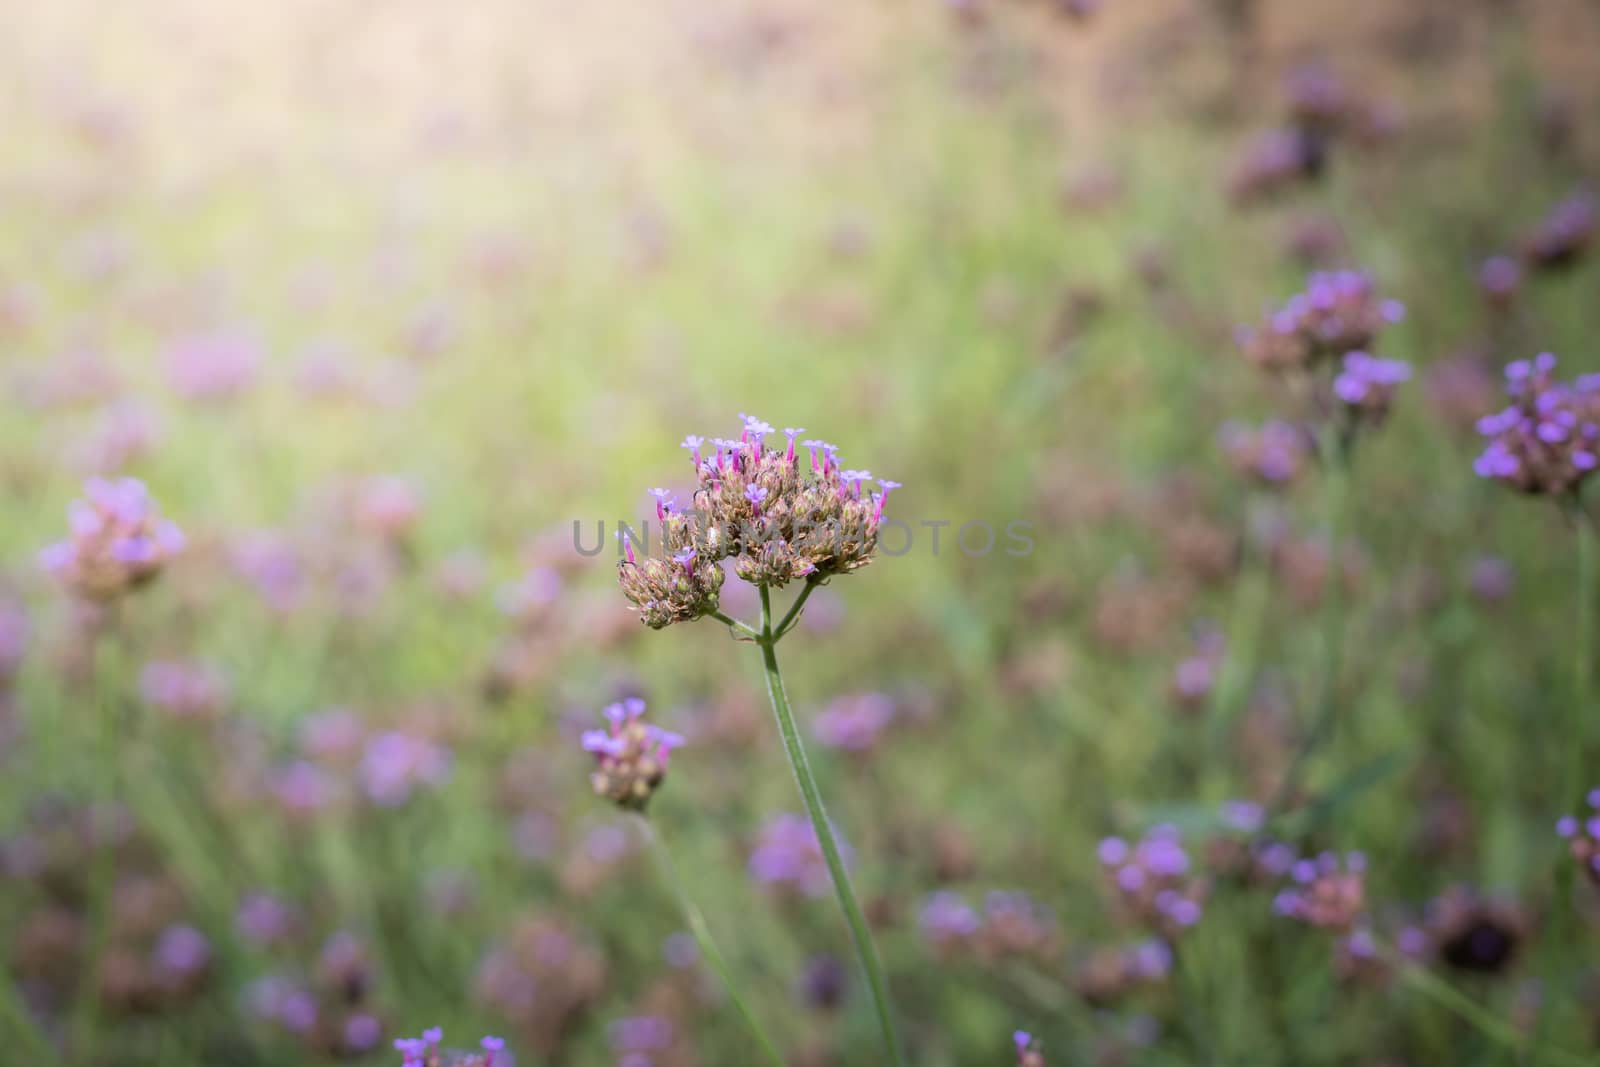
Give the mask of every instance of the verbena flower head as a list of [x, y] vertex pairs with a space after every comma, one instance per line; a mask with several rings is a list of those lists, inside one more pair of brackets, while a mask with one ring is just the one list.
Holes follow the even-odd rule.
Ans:
[[1177, 827], [1163, 824], [1152, 828], [1138, 841], [1131, 844], [1119, 837], [1105, 838], [1098, 847], [1098, 856], [1118, 903], [1137, 921], [1155, 926], [1167, 934], [1174, 935], [1195, 925], [1203, 914], [1204, 884], [1194, 873], [1191, 857], [1183, 845]]
[[1273, 372], [1305, 371], [1352, 351], [1368, 349], [1385, 326], [1401, 320], [1405, 310], [1397, 301], [1380, 298], [1369, 275], [1356, 271], [1313, 272], [1304, 291], [1291, 297], [1282, 307], [1270, 313], [1257, 329], [1243, 331], [1240, 340], [1245, 356], [1260, 369]]
[[1379, 358], [1357, 349], [1344, 354], [1341, 372], [1334, 378], [1333, 389], [1335, 397], [1352, 422], [1377, 424], [1387, 416], [1396, 388], [1411, 378], [1411, 366], [1403, 361]]
[[1586, 799], [1589, 810], [1579, 814], [1563, 816], [1557, 823], [1556, 828], [1558, 835], [1567, 841], [1572, 856], [1580, 865], [1585, 873], [1596, 885], [1600, 887], [1600, 787], [1590, 791]]
[[402, 1056], [401, 1067], [510, 1067], [512, 1061], [504, 1052], [504, 1041], [498, 1037], [488, 1036], [481, 1038], [477, 1051], [447, 1050], [442, 1048], [443, 1034], [441, 1028], [435, 1027], [424, 1031], [420, 1037], [395, 1039], [394, 1047]]
[[1531, 267], [1547, 270], [1567, 267], [1579, 260], [1593, 241], [1597, 226], [1596, 198], [1589, 191], [1577, 192], [1559, 203], [1528, 233], [1523, 243], [1523, 254]]
[[1012, 1040], [1017, 1056], [1018, 1067], [1047, 1067], [1040, 1044], [1029, 1032], [1022, 1030], [1015, 1030], [1012, 1036]]
[[154, 578], [183, 548], [186, 540], [175, 524], [159, 517], [144, 483], [132, 478], [109, 480], [95, 478], [85, 484], [85, 498], [74, 502], [69, 509], [70, 539], [46, 548], [40, 555], [41, 565], [77, 595], [96, 601], [110, 601]]
[[742, 416], [743, 428], [738, 439], [687, 437], [682, 446], [691, 453], [696, 479], [691, 508], [684, 510], [657, 494], [657, 519], [662, 527], [663, 554], [636, 553], [630, 537], [625, 539], [618, 581], [646, 624], [656, 629], [718, 611], [723, 572], [718, 563], [732, 557], [736, 575], [759, 586], [781, 587], [797, 579], [820, 580], [866, 566], [875, 551], [886, 498], [899, 483], [883, 480], [873, 483], [869, 471], [842, 469], [836, 447], [814, 438], [795, 444], [803, 429], [784, 429], [784, 447], [768, 447], [766, 439], [777, 431], [754, 416]]
[[605, 708], [606, 728], [586, 731], [582, 738], [583, 749], [595, 755], [597, 765], [590, 777], [596, 795], [608, 798], [626, 810], [643, 812], [665, 779], [671, 751], [684, 743], [683, 736], [643, 721], [645, 701], [633, 698]]
[[1546, 352], [1531, 360], [1516, 361], [1506, 367], [1507, 390], [1513, 403], [1502, 411], [1479, 419], [1478, 430], [1489, 442], [1473, 467], [1479, 475], [1528, 494], [1556, 496], [1572, 495], [1600, 463], [1600, 376], [1585, 376], [1571, 383], [1556, 382], [1553, 375], [1557, 360]]
[[[748, 871], [756, 881], [780, 890], [797, 891], [811, 897], [821, 897], [829, 891], [831, 883], [823, 854], [814, 829], [807, 817], [791, 813], [783, 813], [772, 818], [763, 829], [759, 840], [748, 861]], [[851, 866], [854, 854], [835, 828], [841, 857], [847, 867]]]
[[1354, 851], [1342, 857], [1330, 852], [1313, 859], [1300, 859], [1289, 869], [1294, 885], [1281, 891], [1275, 899], [1274, 908], [1279, 914], [1322, 928], [1345, 932], [1352, 930], [1365, 909], [1365, 857]]
[[1272, 418], [1256, 428], [1237, 421], [1226, 422], [1219, 432], [1220, 443], [1231, 465], [1241, 474], [1267, 487], [1278, 487], [1290, 483], [1301, 471], [1314, 448], [1314, 441], [1303, 426]]

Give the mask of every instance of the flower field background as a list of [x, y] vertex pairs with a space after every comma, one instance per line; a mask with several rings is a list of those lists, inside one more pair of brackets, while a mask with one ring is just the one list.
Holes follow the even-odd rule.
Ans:
[[[1600, 1063], [1600, 718], [1597, 533], [1585, 491], [1600, 435], [1600, 266], [1596, 266], [1600, 12], [1582, 0], [1253, 2], [659, 3], [64, 3], [21, 6], [0, 45], [0, 398], [0, 1063], [183, 1067], [363, 1064], [872, 1065], [890, 1063], [884, 1014], [914, 1065], [1462, 1065]], [[737, 483], [716, 506], [740, 521], [774, 524], [809, 491], [871, 532], [842, 555], [720, 560], [703, 537], [661, 544], [674, 504]], [[802, 589], [807, 601], [782, 646], [785, 688], [888, 987], [873, 997], [769, 708], [760, 620], [770, 591], [773, 629]], [[711, 960], [684, 901], [721, 946]], [[618, 520], [656, 534], [618, 543]]]

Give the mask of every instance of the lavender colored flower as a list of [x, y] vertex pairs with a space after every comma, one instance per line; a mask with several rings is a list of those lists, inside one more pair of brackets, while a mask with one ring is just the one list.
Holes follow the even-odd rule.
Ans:
[[394, 1047], [402, 1056], [401, 1067], [512, 1067], [512, 1059], [504, 1052], [505, 1043], [500, 1037], [485, 1036], [478, 1042], [478, 1051], [472, 1052], [443, 1049], [443, 1028], [435, 1027], [424, 1031], [420, 1037], [395, 1039]]
[[41, 565], [77, 595], [96, 601], [110, 601], [151, 580], [183, 549], [186, 541], [176, 525], [159, 517], [143, 483], [131, 478], [108, 480], [96, 478], [85, 484], [85, 499], [74, 501], [69, 511], [70, 539], [47, 548], [40, 554]]
[[1522, 249], [1525, 260], [1535, 269], [1552, 270], [1568, 267], [1580, 260], [1593, 241], [1597, 226], [1596, 196], [1587, 191], [1580, 191], [1560, 202], [1524, 238]]
[[1219, 439], [1230, 463], [1237, 472], [1267, 487], [1277, 487], [1289, 483], [1300, 473], [1313, 449], [1313, 442], [1305, 428], [1293, 423], [1273, 419], [1256, 428], [1237, 421], [1226, 422], [1219, 432]]
[[[748, 872], [756, 881], [780, 890], [797, 891], [811, 897], [821, 897], [828, 892], [831, 884], [823, 855], [814, 830], [808, 819], [798, 814], [784, 813], [771, 818], [761, 832], [758, 842], [748, 861]], [[847, 843], [840, 839], [840, 854], [847, 867], [853, 863], [853, 855]]]
[[604, 712], [608, 728], [585, 731], [581, 746], [596, 757], [596, 767], [589, 778], [596, 795], [608, 798], [624, 809], [643, 812], [665, 780], [671, 752], [685, 742], [682, 736], [644, 721], [645, 701], [634, 698], [607, 707]]
[[226, 679], [217, 668], [204, 664], [176, 661], [157, 661], [146, 665], [140, 675], [140, 694], [146, 704], [179, 720], [211, 720], [220, 715], [228, 701], [229, 689]]
[[1491, 307], [1504, 308], [1514, 300], [1522, 284], [1523, 273], [1521, 264], [1511, 256], [1497, 255], [1488, 258], [1480, 266], [1477, 275], [1477, 281], [1480, 292]]
[[1202, 916], [1203, 883], [1192, 874], [1192, 862], [1176, 827], [1163, 824], [1152, 828], [1137, 842], [1131, 845], [1119, 838], [1109, 838], [1099, 843], [1098, 856], [1115, 898], [1134, 920], [1153, 925], [1171, 936], [1195, 925]]
[[1406, 362], [1379, 358], [1362, 351], [1351, 351], [1344, 356], [1342, 367], [1333, 384], [1334, 395], [1354, 422], [1379, 423], [1388, 413], [1396, 388], [1411, 377], [1411, 367]]
[[1479, 421], [1478, 430], [1489, 442], [1473, 466], [1478, 475], [1528, 494], [1564, 497], [1575, 493], [1600, 462], [1600, 376], [1586, 376], [1568, 384], [1554, 380], [1556, 358], [1545, 352], [1531, 361], [1516, 361], [1506, 367], [1507, 389], [1512, 405]]
[[1587, 794], [1586, 802], [1591, 810], [1577, 815], [1565, 815], [1556, 822], [1556, 834], [1566, 841], [1572, 858], [1590, 880], [1600, 887], [1600, 787]]
[[291, 938], [296, 926], [295, 912], [280, 899], [268, 893], [260, 892], [245, 896], [235, 913], [235, 927], [242, 938], [258, 947], [270, 947], [281, 943]]
[[1301, 860], [1290, 870], [1296, 885], [1279, 892], [1274, 901], [1274, 911], [1313, 926], [1349, 933], [1363, 914], [1365, 907], [1365, 859], [1360, 853], [1350, 853], [1342, 857], [1332, 853], [1325, 853], [1313, 860]]
[[895, 717], [895, 707], [893, 699], [882, 693], [870, 692], [841, 697], [834, 700], [815, 718], [814, 729], [819, 740], [826, 746], [855, 753], [867, 753], [875, 747], [881, 735]]
[[1351, 352], [1368, 349], [1384, 328], [1402, 318], [1405, 310], [1397, 301], [1380, 298], [1369, 275], [1356, 271], [1314, 272], [1308, 279], [1306, 290], [1291, 297], [1282, 307], [1270, 313], [1258, 328], [1241, 331], [1240, 343], [1247, 359], [1263, 370], [1276, 373], [1306, 371]]
[[400, 731], [386, 731], [368, 739], [359, 768], [360, 783], [368, 798], [380, 807], [398, 807], [406, 803], [418, 788], [440, 786], [450, 777], [453, 760], [447, 748], [426, 738]]
[[197, 401], [218, 401], [236, 398], [254, 385], [263, 359], [262, 349], [254, 339], [243, 334], [230, 332], [216, 332], [181, 338], [169, 348], [167, 356], [168, 369], [172, 387], [180, 396]]

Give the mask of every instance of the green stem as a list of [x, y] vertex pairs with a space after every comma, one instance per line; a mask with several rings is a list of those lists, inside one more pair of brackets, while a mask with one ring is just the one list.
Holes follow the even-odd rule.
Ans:
[[1568, 778], [1563, 798], [1574, 804], [1581, 802], [1586, 787], [1582, 779], [1588, 753], [1586, 724], [1594, 702], [1595, 589], [1597, 556], [1597, 535], [1594, 525], [1578, 503], [1574, 502], [1572, 512], [1577, 538], [1575, 689], [1573, 711], [1569, 718], [1573, 733], [1568, 737], [1569, 757]]
[[761, 634], [751, 626], [720, 611], [715, 611], [710, 613], [712, 617], [723, 623], [735, 632], [753, 640], [760, 640]]
[[676, 896], [703, 957], [722, 983], [731, 1001], [748, 1026], [767, 1059], [778, 1067], [785, 1067], [783, 1058], [740, 994], [727, 965], [714, 940], [702, 913], [689, 895], [663, 839], [644, 815], [637, 815], [635, 821], [652, 850], [665, 878]]
[[120, 674], [121, 656], [114, 661], [115, 670], [107, 670], [108, 649], [116, 634], [97, 636], [91, 654], [90, 682], [95, 691], [97, 713], [95, 723], [99, 751], [92, 767], [93, 786], [87, 816], [94, 850], [90, 873], [89, 918], [89, 949], [73, 1021], [75, 1055], [85, 1063], [93, 1062], [99, 1024], [99, 988], [104, 955], [109, 938], [111, 904], [116, 882], [115, 855], [115, 826], [120, 798], [119, 725], [121, 710], [114, 696]]
[[1349, 473], [1349, 444], [1336, 427], [1331, 427], [1322, 435], [1320, 447], [1324, 462], [1324, 519], [1328, 552], [1320, 617], [1322, 665], [1312, 726], [1298, 750], [1269, 807], [1269, 814], [1278, 815], [1292, 802], [1311, 758], [1333, 732], [1336, 722], [1338, 680], [1343, 656], [1344, 621], [1343, 612], [1343, 580], [1341, 550]]
[[[1398, 966], [1402, 976], [1408, 984], [1486, 1036], [1515, 1050], [1525, 1049], [1527, 1036], [1505, 1020], [1498, 1018], [1478, 1003], [1424, 968], [1406, 960], [1390, 956], [1390, 962]], [[1540, 1062], [1587, 1067], [1593, 1067], [1593, 1060], [1562, 1049], [1545, 1047], [1540, 1050]]]
[[795, 624], [806, 601], [816, 587], [822, 583], [813, 579], [808, 579], [803, 588], [786, 614], [774, 629], [772, 638], [775, 642], [781, 639]]
[[762, 614], [761, 641], [768, 691], [785, 749], [831, 877], [839, 903], [847, 921], [858, 958], [866, 975], [883, 1038], [894, 1064], [903, 1067], [906, 1062], [892, 1015], [886, 978], [866, 921], [850, 883], [785, 691], [776, 655], [769, 589], [763, 585], [760, 589]]

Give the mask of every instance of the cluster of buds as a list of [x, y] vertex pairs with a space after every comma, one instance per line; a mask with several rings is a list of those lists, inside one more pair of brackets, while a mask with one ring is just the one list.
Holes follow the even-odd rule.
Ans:
[[1012, 1035], [1013, 1044], [1017, 1054], [1018, 1067], [1047, 1067], [1040, 1043], [1027, 1031], [1017, 1030]]
[[39, 558], [43, 567], [79, 596], [96, 601], [110, 601], [154, 578], [183, 548], [186, 540], [175, 524], [159, 518], [144, 483], [132, 478], [109, 480], [95, 478], [85, 484], [85, 499], [74, 501], [69, 510], [70, 538], [44, 549]]
[[1326, 852], [1313, 859], [1298, 860], [1289, 871], [1295, 885], [1279, 892], [1274, 901], [1274, 908], [1280, 914], [1319, 928], [1343, 932], [1352, 931], [1365, 909], [1365, 856], [1353, 851], [1342, 858], [1334, 853]]
[[479, 1001], [505, 1019], [515, 1030], [518, 1046], [552, 1062], [563, 1059], [558, 1054], [582, 1017], [599, 1001], [607, 982], [606, 956], [577, 932], [557, 920], [534, 917], [522, 920], [482, 961], [477, 976], [476, 993]]
[[1533, 495], [1566, 496], [1576, 493], [1583, 480], [1600, 464], [1600, 376], [1583, 376], [1570, 383], [1555, 382], [1553, 374], [1557, 362], [1555, 356], [1544, 352], [1531, 361], [1518, 360], [1506, 367], [1507, 391], [1513, 404], [1478, 421], [1478, 431], [1490, 441], [1473, 466], [1478, 475]]
[[1399, 302], [1378, 297], [1370, 275], [1357, 271], [1313, 272], [1304, 291], [1291, 297], [1282, 307], [1269, 314], [1261, 327], [1241, 331], [1240, 342], [1246, 358], [1263, 370], [1279, 373], [1308, 371], [1351, 352], [1367, 350], [1385, 327], [1402, 319], [1405, 310]]
[[[820, 897], [829, 892], [831, 881], [814, 827], [806, 817], [793, 813], [782, 813], [770, 819], [762, 830], [759, 839], [748, 860], [748, 871], [754, 880], [782, 892], [798, 892], [809, 897]], [[852, 865], [853, 853], [836, 828], [834, 832], [842, 860], [847, 867]]]
[[1590, 791], [1586, 799], [1589, 806], [1594, 813], [1582, 818], [1572, 815], [1562, 817], [1557, 824], [1557, 834], [1568, 842], [1571, 854], [1591, 880], [1600, 886], [1600, 787]]
[[1579, 192], [1558, 203], [1524, 238], [1522, 249], [1524, 257], [1531, 267], [1546, 270], [1568, 267], [1579, 260], [1592, 242], [1597, 228], [1596, 198], [1588, 192]]
[[1050, 958], [1055, 955], [1060, 943], [1054, 916], [1025, 893], [995, 891], [986, 895], [982, 911], [975, 909], [957, 892], [942, 889], [926, 899], [919, 917], [919, 927], [923, 935], [942, 956], [970, 953], [987, 962], [1010, 957]]
[[1256, 428], [1234, 420], [1224, 424], [1219, 433], [1220, 443], [1232, 467], [1241, 475], [1269, 488], [1282, 486], [1293, 481], [1314, 449], [1314, 441], [1304, 426], [1278, 419], [1269, 419]]
[[1164, 824], [1151, 828], [1142, 839], [1131, 845], [1119, 837], [1108, 837], [1099, 844], [1098, 856], [1118, 902], [1133, 919], [1174, 935], [1197, 924], [1203, 912], [1204, 883], [1193, 876], [1191, 859], [1181, 842], [1181, 834], [1175, 826]]
[[394, 1047], [402, 1056], [402, 1067], [506, 1067], [510, 1067], [511, 1060], [503, 1054], [504, 1040], [488, 1035], [480, 1040], [478, 1052], [447, 1051], [441, 1048], [443, 1037], [442, 1028], [435, 1027], [424, 1031], [420, 1037], [395, 1039]]
[[1333, 381], [1334, 396], [1352, 423], [1378, 425], [1387, 416], [1397, 387], [1411, 378], [1411, 366], [1403, 361], [1380, 358], [1356, 349], [1345, 354], [1340, 372]]
[[1162, 938], [1152, 937], [1128, 946], [1109, 946], [1096, 948], [1077, 966], [1072, 984], [1082, 998], [1092, 1005], [1101, 1006], [1112, 1004], [1142, 987], [1163, 982], [1170, 976], [1174, 960], [1171, 946]]
[[608, 728], [585, 731], [582, 737], [583, 749], [595, 755], [597, 763], [590, 780], [596, 794], [609, 799], [626, 810], [643, 812], [664, 781], [671, 751], [684, 743], [683, 736], [643, 721], [645, 701], [632, 698], [609, 706], [604, 711]]
[[733, 558], [735, 574], [758, 586], [781, 587], [794, 580], [819, 581], [866, 566], [875, 551], [885, 500], [898, 483], [879, 479], [876, 493], [862, 487], [873, 479], [868, 471], [841, 469], [836, 447], [817, 439], [801, 442], [810, 462], [798, 455], [796, 439], [803, 429], [785, 429], [786, 449], [770, 449], [764, 444], [774, 427], [752, 416], [743, 416], [744, 427], [738, 440], [704, 439], [691, 434], [682, 444], [693, 456], [696, 481], [691, 509], [681, 509], [669, 490], [651, 490], [663, 532], [664, 556], [639, 559], [625, 530], [623, 559], [619, 564], [619, 581], [626, 596], [638, 609], [643, 622], [655, 629], [718, 611], [724, 559]]

